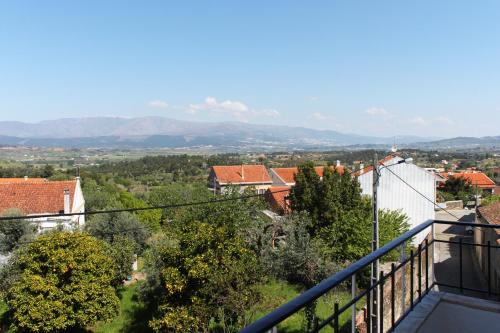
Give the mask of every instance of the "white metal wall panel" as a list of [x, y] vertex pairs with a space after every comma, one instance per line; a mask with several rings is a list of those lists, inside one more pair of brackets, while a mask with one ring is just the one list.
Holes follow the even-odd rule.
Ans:
[[[421, 195], [407, 185], [386, 169], [382, 169], [379, 184], [378, 193], [379, 207], [382, 209], [399, 210], [406, 214], [409, 218], [410, 228], [415, 227], [424, 222], [435, 218], [435, 213], [434, 206], [432, 202], [435, 201], [435, 193], [436, 189], [434, 176], [423, 169], [413, 164], [402, 163], [390, 167], [392, 171], [416, 189]], [[372, 192], [373, 170], [358, 177], [363, 194], [371, 196]], [[422, 232], [413, 241], [414, 245], [422, 242], [427, 233]], [[398, 158], [385, 162], [386, 166], [395, 163], [400, 158]], [[430, 200], [425, 199], [424, 196]]]

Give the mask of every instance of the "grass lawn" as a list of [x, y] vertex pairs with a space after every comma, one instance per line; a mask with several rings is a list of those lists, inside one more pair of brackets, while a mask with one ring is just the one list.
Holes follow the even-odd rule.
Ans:
[[[248, 314], [251, 322], [269, 313], [274, 309], [292, 299], [300, 294], [299, 288], [293, 285], [280, 281], [272, 281], [259, 287], [262, 297], [261, 301], [249, 310]], [[335, 302], [339, 302], [340, 308], [350, 300], [350, 294], [346, 291], [336, 291], [320, 298], [318, 301], [316, 312], [320, 319], [325, 319], [333, 313], [334, 306]], [[286, 332], [288, 333], [304, 331], [306, 321], [304, 310], [288, 318], [278, 327], [280, 332]], [[347, 310], [341, 316], [340, 327], [350, 322], [351, 314], [351, 310]], [[332, 332], [332, 327], [328, 325], [320, 331], [323, 332]]]
[[149, 328], [147, 324], [150, 317], [148, 312], [142, 304], [138, 301], [137, 297], [138, 289], [141, 283], [138, 283], [124, 287], [121, 292], [120, 311], [118, 316], [111, 321], [106, 323], [100, 323], [96, 325], [93, 331], [97, 333], [111, 333], [140, 332], [153, 332]]

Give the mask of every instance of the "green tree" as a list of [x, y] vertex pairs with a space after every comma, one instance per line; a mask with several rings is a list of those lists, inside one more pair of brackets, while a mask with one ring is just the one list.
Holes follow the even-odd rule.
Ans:
[[269, 225], [264, 229], [263, 244], [260, 256], [260, 260], [267, 273], [272, 276], [279, 279], [285, 280], [293, 284], [299, 285], [306, 289], [310, 288], [337, 271], [337, 265], [329, 260], [324, 256], [318, 243], [312, 238], [308, 232], [308, 226], [312, 223], [306, 212], [294, 213]]
[[140, 254], [146, 246], [146, 241], [150, 234], [147, 227], [140, 223], [137, 218], [133, 214], [126, 212], [120, 212], [118, 213], [98, 214], [87, 221], [85, 228], [90, 234], [99, 239], [106, 241], [110, 246], [110, 254], [114, 260], [115, 266], [115, 275], [113, 281], [113, 285], [119, 285], [131, 274], [134, 258], [134, 254]]
[[[161, 210], [142, 210], [134, 213], [138, 218], [141, 223], [149, 228], [149, 230], [153, 230], [157, 231], [160, 227], [161, 216], [162, 214]], [[147, 203], [140, 199], [135, 197], [134, 195], [129, 192], [121, 192], [119, 196], [119, 200], [125, 208], [143, 208], [148, 206]]]
[[446, 181], [442, 189], [442, 191], [452, 194], [456, 200], [463, 200], [465, 205], [469, 199], [473, 191], [471, 183], [466, 179], [462, 177], [458, 177], [450, 176]]
[[13, 325], [17, 330], [35, 332], [58, 332], [75, 328], [83, 328], [102, 320], [106, 320], [113, 317], [117, 312], [119, 300], [111, 283], [113, 276], [113, 261], [108, 255], [107, 244], [84, 233], [54, 232], [40, 236], [32, 243], [19, 249], [16, 264], [21, 272], [19, 278], [10, 288], [7, 295], [8, 305], [11, 312]]
[[198, 206], [187, 209], [176, 215], [165, 231], [165, 235], [154, 242], [147, 260], [148, 284], [147, 294], [143, 295], [145, 299], [156, 301], [157, 310], [150, 324], [154, 330], [172, 332], [184, 331], [193, 332], [207, 332], [212, 319], [226, 327], [241, 327], [245, 320], [245, 312], [249, 305], [255, 303], [257, 295], [253, 285], [261, 278], [256, 254], [248, 244], [243, 230], [255, 223], [257, 218], [244, 201], [231, 201], [212, 205]]
[[322, 199], [321, 196], [321, 190], [320, 177], [316, 172], [312, 163], [311, 161], [298, 166], [298, 172], [295, 176], [295, 185], [291, 190], [289, 197], [291, 202], [291, 209], [298, 212], [307, 211], [313, 220], [313, 225], [310, 226], [314, 229], [314, 224], [322, 219], [323, 211], [320, 203]]
[[[330, 168], [325, 168], [322, 181], [313, 175], [314, 169], [312, 165], [308, 163], [299, 168], [299, 172], [296, 176], [296, 185], [292, 188], [290, 197], [292, 205], [297, 212], [304, 211], [311, 215], [311, 223], [308, 229], [311, 236], [323, 244], [323, 251], [332, 261], [341, 262], [355, 260], [369, 253], [371, 246], [371, 204], [369, 199], [363, 199], [358, 181], [347, 172], [340, 174]], [[408, 229], [407, 219], [404, 214], [381, 210], [379, 216], [381, 242], [388, 241], [399, 235]]]
[[499, 202], [500, 202], [500, 195], [491, 195], [484, 197], [481, 201], [481, 205], [483, 206], [487, 206], [494, 203]]
[[[32, 224], [29, 220], [25, 219], [15, 219], [13, 220], [0, 220], [0, 254], [5, 254], [9, 253], [19, 246], [19, 242], [24, 242], [29, 240], [33, 238], [36, 232], [36, 226]], [[21, 211], [17, 209], [8, 209], [2, 216], [9, 217], [14, 217], [23, 215]]]

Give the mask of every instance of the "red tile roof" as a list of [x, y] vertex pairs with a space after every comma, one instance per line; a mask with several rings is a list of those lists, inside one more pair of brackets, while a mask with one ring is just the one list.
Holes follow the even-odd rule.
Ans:
[[272, 183], [271, 177], [270, 177], [268, 172], [264, 165], [233, 165], [231, 166], [213, 166], [212, 168], [217, 180], [220, 184], [237, 184], [246, 183], [244, 184]]
[[486, 220], [491, 224], [500, 224], [500, 202], [496, 202], [487, 206], [481, 207], [478, 208], [479, 211], [482, 217]]
[[0, 214], [4, 213], [7, 209], [14, 208], [20, 209], [25, 214], [30, 214], [59, 213], [64, 210], [64, 190], [68, 189], [70, 193], [70, 205], [72, 205], [77, 181], [75, 179], [70, 181], [23, 182], [11, 183], [0, 183]]
[[443, 172], [439, 174], [446, 179], [452, 176], [455, 177], [463, 178], [470, 182], [471, 185], [481, 188], [491, 189], [495, 188], [495, 182], [492, 180], [485, 174], [481, 172], [470, 171], [468, 172]]
[[266, 192], [266, 199], [271, 206], [272, 210], [280, 214], [287, 214], [291, 212], [290, 204], [287, 198], [290, 193], [290, 186], [271, 186]]
[[[272, 171], [287, 184], [295, 183], [295, 176], [298, 172], [298, 167], [288, 167], [284, 168], [272, 168]], [[314, 168], [316, 172], [320, 177], [323, 177], [324, 170], [325, 166], [318, 166]], [[335, 169], [341, 174], [343, 174], [345, 170], [345, 166], [339, 165], [341, 166], [336, 166]], [[333, 166], [331, 166], [330, 169], [333, 170]]]
[[[373, 165], [369, 165], [365, 167], [364, 168], [352, 173], [353, 176], [356, 177], [360, 176], [373, 170]], [[380, 160], [379, 161], [379, 165], [383, 165], [387, 162], [397, 157], [399, 157], [399, 155], [395, 154], [393, 155], [389, 155]]]
[[48, 180], [44, 178], [0, 178], [0, 184], [22, 183], [39, 183], [48, 182]]

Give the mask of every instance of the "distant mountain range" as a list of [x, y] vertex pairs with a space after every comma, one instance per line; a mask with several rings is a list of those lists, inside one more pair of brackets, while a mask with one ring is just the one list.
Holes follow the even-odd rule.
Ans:
[[228, 149], [242, 148], [271, 150], [288, 149], [323, 149], [341, 146], [364, 145], [391, 145], [395, 142], [399, 145], [419, 145], [429, 147], [435, 143], [443, 147], [458, 144], [487, 144], [500, 145], [500, 137], [476, 138], [458, 138], [435, 141], [439, 138], [426, 138], [414, 136], [380, 137], [364, 136], [328, 130], [318, 130], [300, 127], [295, 127], [253, 124], [237, 122], [205, 122], [183, 121], [161, 117], [122, 118], [116, 117], [93, 117], [91, 118], [68, 118], [30, 123], [11, 121], [0, 121], [0, 144], [7, 145], [40, 146], [44, 147], [101, 148], [177, 148], [210, 147]]

